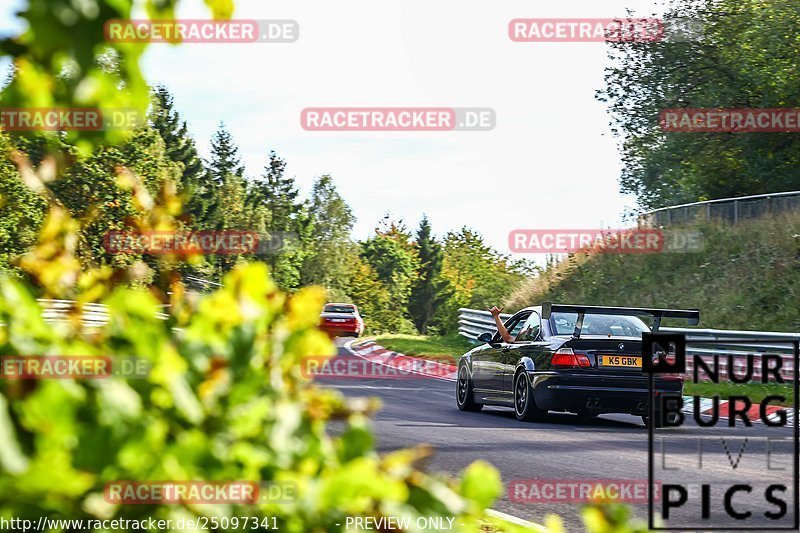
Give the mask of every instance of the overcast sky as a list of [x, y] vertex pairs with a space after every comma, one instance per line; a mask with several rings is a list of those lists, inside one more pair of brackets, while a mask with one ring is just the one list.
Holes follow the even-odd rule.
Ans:
[[[509, 40], [507, 26], [513, 18], [576, 17], [623, 17], [630, 8], [639, 17], [659, 11], [656, 0], [574, 0], [566, 2], [447, 0], [302, 0], [237, 0], [236, 18], [297, 20], [300, 28], [300, 40], [289, 44], [152, 44], [142, 60], [147, 79], [164, 84], [173, 92], [178, 110], [184, 115], [203, 155], [208, 156], [209, 137], [223, 120], [239, 144], [248, 175], [260, 174], [270, 148], [288, 160], [288, 171], [307, 195], [316, 176], [329, 172], [357, 217], [354, 238], [366, 238], [386, 211], [413, 228], [426, 212], [438, 234], [467, 225], [481, 232], [488, 243], [507, 253], [507, 234], [514, 228], [572, 228], [619, 227], [625, 207], [634, 207], [634, 199], [619, 194], [620, 159], [605, 107], [593, 97], [603, 86], [607, 47], [602, 43], [520, 43]], [[407, 132], [308, 132], [300, 127], [300, 112], [304, 107], [489, 107], [495, 109], [498, 123], [493, 131]], [[207, 18], [201, 0], [182, 0], [181, 17]], [[0, 28], [6, 33], [16, 24], [11, 20], [12, 6], [5, 1], [0, 8]]]

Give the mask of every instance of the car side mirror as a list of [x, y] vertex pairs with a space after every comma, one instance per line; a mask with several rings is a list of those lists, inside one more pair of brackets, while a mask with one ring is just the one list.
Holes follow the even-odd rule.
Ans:
[[485, 343], [491, 343], [493, 338], [493, 334], [486, 332], [480, 334], [477, 338], [478, 341]]

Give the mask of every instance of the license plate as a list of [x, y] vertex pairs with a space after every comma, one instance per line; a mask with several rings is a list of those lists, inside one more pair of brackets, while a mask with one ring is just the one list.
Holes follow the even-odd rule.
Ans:
[[598, 363], [599, 366], [628, 367], [642, 368], [642, 358], [638, 357], [619, 355], [600, 355]]
[[335, 319], [330, 319], [330, 322], [344, 322], [347, 320], [345, 319], [337, 319], [333, 318]]

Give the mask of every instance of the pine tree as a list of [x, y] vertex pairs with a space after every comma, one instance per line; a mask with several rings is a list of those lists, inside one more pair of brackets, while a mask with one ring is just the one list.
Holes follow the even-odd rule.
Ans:
[[211, 152], [212, 156], [208, 170], [211, 178], [218, 186], [222, 186], [230, 177], [234, 176], [243, 180], [244, 172], [244, 167], [238, 154], [238, 147], [223, 123], [220, 123], [219, 128], [212, 137], [211, 144]]
[[293, 177], [284, 176], [286, 164], [285, 160], [279, 157], [274, 150], [269, 153], [269, 164], [265, 169], [264, 179], [260, 183], [260, 188], [262, 192], [264, 202], [272, 215], [269, 227], [270, 231], [292, 231], [294, 224], [294, 219], [300, 207], [296, 202], [299, 193]]
[[416, 236], [416, 242], [420, 264], [417, 278], [412, 286], [409, 302], [409, 313], [418, 331], [422, 334], [427, 334], [428, 328], [434, 316], [443, 302], [449, 298], [450, 294], [448, 284], [441, 276], [443, 261], [443, 251], [441, 246], [432, 236], [430, 223], [426, 216], [422, 217]]
[[350, 240], [349, 235], [355, 220], [350, 208], [338, 192], [330, 175], [323, 175], [314, 183], [309, 209], [310, 227], [310, 251], [302, 264], [301, 285], [319, 284], [327, 288], [337, 288], [346, 289], [346, 278], [349, 262], [355, 253], [355, 246]]
[[323, 175], [315, 182], [312, 190], [310, 210], [315, 225], [314, 234], [318, 239], [334, 242], [342, 240], [349, 240], [349, 234], [353, 226], [355, 219], [350, 208], [338, 192], [331, 176]]
[[[238, 154], [239, 150], [232, 136], [221, 122], [219, 128], [211, 138], [211, 158], [207, 165], [207, 172], [208, 178], [215, 188], [219, 200], [213, 213], [209, 220], [212, 229], [221, 230], [232, 230], [257, 231], [261, 228], [252, 227], [256, 215], [254, 207], [250, 197], [251, 189], [244, 177], [244, 167]], [[232, 268], [238, 259], [238, 256], [224, 255], [214, 256], [213, 262], [216, 266], [219, 277]]]
[[153, 91], [153, 104], [150, 116], [152, 126], [164, 141], [166, 155], [170, 160], [181, 164], [183, 168], [178, 189], [186, 196], [185, 211], [193, 218], [193, 227], [206, 228], [209, 216], [215, 211], [218, 200], [216, 188], [210, 180], [197, 151], [194, 139], [189, 135], [186, 121], [181, 119], [180, 115], [174, 108], [174, 99], [165, 86], [159, 84]]
[[227, 130], [223, 122], [211, 138], [211, 158], [207, 165], [207, 180], [215, 190], [216, 200], [207, 217], [208, 224], [211, 229], [245, 229], [239, 226], [248, 206], [247, 184], [244, 179], [244, 168], [238, 153], [238, 148], [232, 136]]
[[278, 156], [274, 150], [269, 155], [269, 162], [265, 169], [261, 179], [254, 184], [253, 200], [265, 208], [270, 214], [266, 229], [269, 236], [269, 246], [265, 251], [266, 261], [270, 266], [274, 279], [282, 289], [293, 289], [299, 286], [300, 272], [303, 256], [300, 240], [302, 234], [305, 217], [303, 204], [297, 202], [298, 192], [294, 178], [285, 175], [286, 161]]

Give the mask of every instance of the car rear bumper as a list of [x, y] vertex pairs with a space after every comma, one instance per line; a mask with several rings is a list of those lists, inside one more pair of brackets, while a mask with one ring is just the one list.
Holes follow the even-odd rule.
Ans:
[[[648, 414], [649, 388], [649, 380], [647, 376], [567, 375], [552, 374], [551, 375], [535, 375], [534, 397], [538, 408], [556, 411], [603, 413], [624, 413], [642, 415]], [[683, 381], [657, 379], [654, 383], [655, 394], [682, 394]]]
[[319, 326], [321, 330], [333, 335], [348, 334], [359, 334], [361, 333], [359, 325], [357, 324], [337, 323], [339, 324], [323, 324]]

